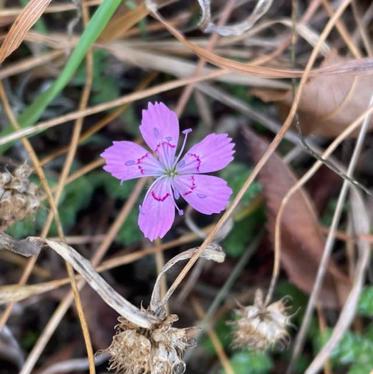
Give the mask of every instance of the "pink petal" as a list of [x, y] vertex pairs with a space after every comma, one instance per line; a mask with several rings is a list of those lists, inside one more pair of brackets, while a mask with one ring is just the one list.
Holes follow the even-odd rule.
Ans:
[[176, 176], [173, 180], [173, 186], [177, 191], [195, 210], [208, 215], [215, 213], [219, 213], [225, 209], [228, 203], [232, 192], [231, 188], [227, 185], [226, 181], [218, 177], [207, 175], [197, 175], [184, 175]]
[[189, 174], [215, 172], [222, 169], [233, 160], [234, 149], [234, 144], [231, 138], [226, 134], [211, 134], [206, 136], [203, 140], [192, 147], [178, 164], [177, 170], [181, 174]]
[[156, 104], [148, 103], [148, 109], [142, 111], [142, 119], [140, 127], [140, 130], [143, 137], [148, 146], [157, 154], [162, 164], [168, 168], [172, 166], [174, 161], [179, 135], [179, 122], [176, 113], [170, 110], [164, 103], [154, 103]]
[[113, 176], [123, 181], [146, 176], [159, 176], [162, 172], [162, 168], [158, 161], [154, 158], [150, 152], [136, 143], [129, 141], [114, 141], [112, 146], [108, 147], [101, 155], [105, 160], [106, 164], [103, 169], [108, 172]]
[[146, 237], [152, 241], [158, 238], [162, 238], [170, 229], [174, 221], [175, 215], [175, 204], [170, 183], [167, 178], [160, 178], [154, 182], [154, 183], [148, 191], [143, 203], [140, 207], [138, 222], [139, 226], [145, 237]]

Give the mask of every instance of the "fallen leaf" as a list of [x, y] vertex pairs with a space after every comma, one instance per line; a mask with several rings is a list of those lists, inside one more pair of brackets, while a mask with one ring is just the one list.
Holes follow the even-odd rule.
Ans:
[[[302, 131], [305, 135], [312, 133], [318, 135], [326, 137], [336, 137], [361, 114], [367, 109], [372, 95], [373, 79], [373, 74], [366, 75], [362, 75], [351, 73], [347, 73], [342, 76], [334, 74], [325, 74], [312, 77], [305, 85], [301, 98], [298, 109], [299, 118]], [[275, 102], [278, 106], [281, 117], [286, 118], [293, 100], [293, 95], [292, 90], [286, 91], [256, 89], [251, 91], [253, 95], [257, 96], [262, 100], [266, 102]], [[323, 62], [322, 67], [345, 63], [348, 64], [351, 60], [331, 54]], [[369, 126], [373, 129], [373, 118]], [[357, 131], [351, 135], [356, 137]]]
[[0, 63], [2, 63], [13, 51], [17, 49], [24, 39], [27, 33], [31, 28], [38, 20], [41, 16], [51, 1], [52, 0], [30, 0], [17, 17], [6, 36], [0, 48]]
[[[310, 293], [313, 287], [324, 247], [324, 237], [320, 229], [314, 208], [307, 193], [303, 190], [299, 190], [289, 201], [284, 211], [281, 229], [281, 263], [289, 278], [295, 285], [306, 293]], [[297, 182], [297, 178], [285, 163], [278, 155], [274, 154], [263, 168], [258, 178], [262, 184], [264, 197], [266, 201], [268, 227], [272, 242], [274, 239], [274, 233], [276, 216], [283, 198], [292, 186]], [[336, 307], [342, 304], [350, 289], [350, 283], [347, 277], [339, 270], [332, 260], [327, 270], [320, 296], [320, 303], [326, 307]], [[245, 129], [244, 135], [250, 148], [251, 155], [255, 163], [259, 160], [268, 146], [267, 142], [250, 130]]]

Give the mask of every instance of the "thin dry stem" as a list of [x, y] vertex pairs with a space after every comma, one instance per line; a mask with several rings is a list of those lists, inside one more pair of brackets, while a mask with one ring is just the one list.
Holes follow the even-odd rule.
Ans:
[[[163, 268], [165, 264], [165, 260], [163, 251], [160, 251], [159, 248], [161, 248], [161, 241], [162, 240], [158, 239], [155, 242], [155, 260], [156, 264], [157, 276], [161, 273]], [[167, 282], [166, 275], [165, 273], [160, 282], [160, 287], [159, 285], [161, 299], [165, 296], [167, 289]], [[164, 307], [167, 313], [168, 315], [169, 313], [168, 302]]]
[[[309, 299], [301, 327], [296, 339], [291, 363], [289, 366], [288, 372], [292, 371], [292, 366], [297, 358], [303, 346], [307, 331], [311, 321], [312, 315], [322, 284], [329, 260], [335, 241], [335, 236], [334, 234], [338, 226], [347, 194], [350, 186], [349, 180], [344, 179], [342, 187], [337, 202], [332, 221], [320, 262], [314, 286]], [[352, 156], [346, 173], [348, 177], [353, 177], [353, 173], [362, 149], [365, 137], [369, 128], [370, 118], [370, 113], [373, 109], [372, 105], [370, 111], [363, 116], [364, 122], [360, 130]], [[279, 225], [275, 227], [277, 236], [276, 245], [280, 245], [280, 234]], [[370, 106], [373, 102], [373, 95], [370, 101]], [[339, 140], [340, 136], [332, 143], [332, 144]]]
[[[304, 374], [317, 374], [331, 355], [333, 351], [341, 340], [353, 321], [356, 311], [360, 295], [363, 288], [365, 276], [368, 269], [371, 251], [369, 243], [365, 241], [358, 241], [359, 253], [359, 259], [356, 267], [353, 286], [345, 304], [341, 312], [332, 334], [328, 341], [314, 359], [306, 370]], [[351, 196], [353, 221], [356, 233], [360, 235], [368, 234], [370, 229], [370, 219], [362, 198], [355, 188], [353, 190]]]
[[[231, 365], [229, 358], [225, 352], [224, 348], [217, 335], [213, 329], [207, 326], [207, 333], [213, 345], [218, 357], [221, 364], [227, 374], [235, 374], [235, 372]], [[205, 313], [200, 303], [196, 298], [192, 298], [192, 305], [195, 312], [197, 316], [200, 320], [203, 320], [205, 316]]]
[[[362, 55], [360, 51], [356, 46], [353, 41], [342, 19], [339, 19], [336, 23], [336, 28], [352, 54], [355, 58], [362, 58]], [[330, 4], [329, 0], [322, 0], [322, 4], [326, 10], [328, 14], [329, 17], [332, 17], [334, 10]]]
[[[41, 166], [38, 158], [31, 144], [28, 139], [21, 139], [22, 143], [29, 155], [34, 166], [36, 172], [47, 195], [50, 206], [54, 214], [59, 237], [64, 241], [64, 235], [62, 225], [59, 216], [57, 207], [54, 200], [43, 170]], [[92, 344], [90, 339], [88, 327], [84, 313], [79, 293], [76, 283], [72, 267], [66, 262], [66, 267], [70, 280], [72, 290], [84, 339], [88, 355], [89, 356], [93, 357], [93, 351]], [[4, 109], [12, 126], [16, 129], [19, 129], [20, 127], [9, 104], [2, 82], [0, 80], [0, 94]], [[32, 268], [36, 262], [37, 256], [34, 256], [32, 260], [29, 262], [19, 283], [22, 285], [26, 283], [29, 274], [31, 274]], [[4, 326], [11, 313], [14, 303], [10, 303], [1, 317], [0, 328]], [[95, 374], [95, 368], [94, 371], [90, 373]]]
[[132, 93], [106, 103], [96, 105], [87, 109], [69, 113], [60, 117], [37, 124], [33, 126], [18, 130], [7, 136], [3, 136], [0, 140], [0, 146], [19, 139], [23, 137], [28, 137], [33, 136], [48, 129], [62, 124], [105, 111], [130, 103], [164, 92], [178, 88], [190, 83], [214, 79], [215, 78], [229, 73], [229, 70], [216, 70], [210, 74], [182, 79], [177, 79], [173, 81], [165, 83], [137, 92]]

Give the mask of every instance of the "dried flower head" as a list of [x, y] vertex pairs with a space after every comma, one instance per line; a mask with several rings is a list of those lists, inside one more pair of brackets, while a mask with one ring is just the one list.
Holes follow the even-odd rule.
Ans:
[[151, 240], [161, 238], [170, 230], [175, 218], [175, 208], [181, 216], [182, 212], [175, 201], [181, 197], [196, 210], [203, 214], [209, 215], [222, 212], [226, 207], [232, 192], [226, 181], [218, 177], [205, 174], [218, 171], [225, 167], [233, 160], [234, 144], [228, 134], [209, 134], [200, 142], [193, 146], [182, 156], [186, 143], [187, 135], [193, 130], [189, 129], [183, 131], [184, 138], [181, 149], [178, 154], [176, 153], [180, 135], [178, 119], [176, 113], [172, 111], [163, 103], [149, 103], [147, 110], [143, 110], [140, 131], [150, 151], [131, 141], [116, 141], [100, 155], [107, 161], [103, 169], [122, 182], [132, 179], [144, 177], [152, 177], [156, 178], [148, 190], [140, 209], [138, 221], [139, 226], [144, 235]]
[[279, 345], [283, 346], [287, 343], [289, 336], [287, 329], [290, 324], [290, 317], [287, 312], [289, 308], [282, 299], [267, 306], [264, 303], [262, 290], [257, 290], [255, 296], [254, 305], [245, 307], [241, 306], [235, 311], [238, 319], [232, 323], [234, 327], [234, 346], [241, 348], [249, 348], [253, 350], [263, 351], [274, 346]]
[[33, 170], [26, 164], [22, 165], [17, 167], [12, 173], [7, 170], [1, 173], [0, 174], [0, 231], [3, 231], [15, 222], [24, 218], [29, 215], [34, 214], [40, 205], [40, 196], [38, 187], [33, 183], [31, 182], [29, 178]]
[[185, 370], [185, 364], [183, 360], [183, 356], [186, 349], [194, 345], [195, 328], [184, 328], [184, 329], [172, 327], [173, 323], [179, 319], [176, 315], [169, 315], [161, 322], [150, 329], [140, 328], [120, 316], [117, 328], [117, 333], [113, 338], [112, 344], [107, 350], [111, 356], [109, 369], [124, 374], [182, 374]]

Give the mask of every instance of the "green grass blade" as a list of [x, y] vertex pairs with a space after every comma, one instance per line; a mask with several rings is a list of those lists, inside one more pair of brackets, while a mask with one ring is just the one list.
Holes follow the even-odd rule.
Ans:
[[[83, 60], [87, 52], [100, 35], [107, 24], [122, 1], [123, 0], [105, 0], [97, 9], [80, 38], [76, 46], [68, 60], [64, 68], [61, 72], [58, 77], [49, 88], [37, 97], [32, 104], [23, 111], [17, 119], [21, 127], [31, 126], [37, 122], [47, 107], [65, 87], [70, 81]], [[0, 132], [0, 137], [12, 132], [12, 129], [8, 128]], [[0, 154], [9, 148], [11, 144], [0, 147]]]

